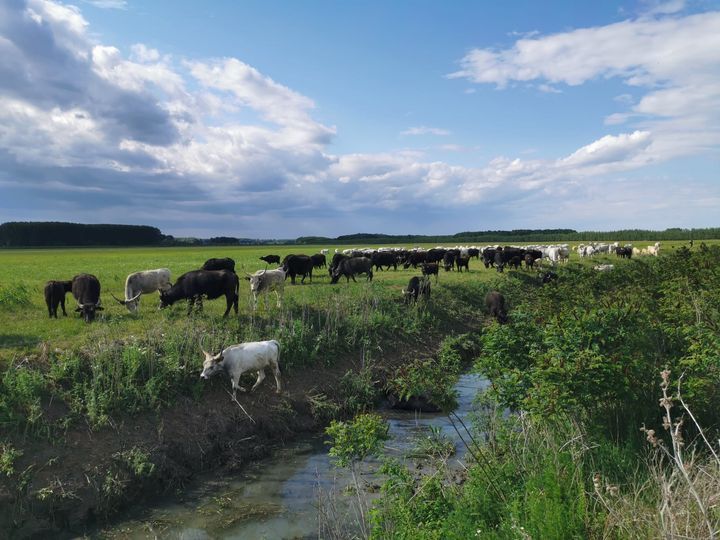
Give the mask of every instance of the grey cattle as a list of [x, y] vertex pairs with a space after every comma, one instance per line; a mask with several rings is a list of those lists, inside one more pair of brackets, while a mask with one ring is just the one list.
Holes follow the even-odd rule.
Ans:
[[167, 291], [172, 285], [170, 281], [170, 270], [166, 268], [142, 271], [129, 274], [126, 279], [125, 285], [124, 300], [120, 300], [111, 293], [111, 296], [119, 303], [127, 308], [129, 312], [134, 313], [138, 310], [140, 298], [141, 294], [149, 294], [158, 291]]
[[282, 298], [284, 291], [284, 285], [286, 273], [282, 267], [274, 270], [262, 270], [252, 274], [247, 274], [246, 279], [250, 281], [250, 289], [253, 296], [253, 310], [257, 309], [258, 299], [259, 295], [264, 295], [266, 310], [267, 308], [267, 295], [271, 290], [275, 293], [278, 307], [281, 307]]

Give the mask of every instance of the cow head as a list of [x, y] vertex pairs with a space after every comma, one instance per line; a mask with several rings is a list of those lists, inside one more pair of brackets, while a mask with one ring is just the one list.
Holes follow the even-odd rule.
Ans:
[[97, 311], [101, 311], [104, 309], [101, 305], [100, 307], [99, 300], [97, 304], [93, 303], [88, 303], [82, 304], [78, 303], [78, 307], [74, 310], [77, 312], [80, 312], [85, 322], [89, 323], [94, 320]]
[[127, 308], [129, 312], [134, 313], [138, 310], [139, 298], [142, 293], [138, 293], [135, 297], [127, 300], [121, 300], [116, 297], [111, 292], [111, 296], [120, 304], [123, 305]]
[[262, 284], [264, 280], [263, 277], [267, 270], [263, 270], [252, 275], [248, 273], [246, 279], [250, 280], [250, 288], [252, 293], [256, 293], [260, 291]]
[[222, 352], [214, 355], [202, 349], [203, 355], [204, 353], [203, 369], [199, 377], [203, 379], [208, 379], [211, 377], [224, 370], [222, 363], [224, 359]]
[[160, 291], [160, 300], [159, 309], [163, 309], [171, 305], [175, 302], [175, 299], [168, 294], [168, 291]]

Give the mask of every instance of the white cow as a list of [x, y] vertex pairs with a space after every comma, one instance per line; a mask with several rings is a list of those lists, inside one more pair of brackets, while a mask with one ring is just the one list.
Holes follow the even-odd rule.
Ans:
[[647, 249], [647, 254], [650, 255], [658, 257], [657, 256], [659, 255], [660, 247], [660, 242], [656, 242], [653, 246], [649, 246]]
[[129, 274], [126, 279], [125, 286], [125, 300], [120, 300], [111, 293], [111, 296], [118, 302], [126, 307], [130, 313], [134, 313], [138, 310], [139, 304], [139, 297], [143, 294], [148, 294], [157, 291], [165, 291], [171, 287], [170, 278], [171, 274], [169, 269], [165, 268], [137, 272]]
[[276, 294], [277, 307], [281, 307], [282, 298], [284, 291], [284, 287], [286, 272], [282, 267], [274, 270], [264, 270], [258, 271], [254, 274], [247, 273], [246, 279], [250, 280], [250, 289], [253, 296], [253, 309], [257, 310], [258, 298], [259, 295], [264, 295], [264, 304], [267, 311], [267, 295], [271, 290]]
[[250, 391], [254, 390], [265, 379], [265, 368], [272, 367], [276, 383], [276, 393], [281, 393], [281, 386], [279, 365], [280, 345], [276, 340], [267, 340], [269, 341], [248, 342], [230, 346], [215, 355], [202, 350], [205, 357], [200, 378], [207, 379], [219, 373], [226, 372], [231, 379], [233, 392], [232, 396], [235, 400], [237, 388], [246, 393], [247, 390], [239, 385], [239, 380], [243, 373], [258, 371], [257, 379]]

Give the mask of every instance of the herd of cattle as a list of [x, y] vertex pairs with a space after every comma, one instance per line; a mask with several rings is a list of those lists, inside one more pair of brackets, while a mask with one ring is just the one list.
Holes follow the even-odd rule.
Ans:
[[[420, 268], [421, 276], [413, 276], [403, 291], [406, 302], [413, 302], [430, 296], [430, 277], [434, 276], [437, 283], [441, 267], [446, 271], [469, 271], [470, 258], [481, 260], [484, 266], [502, 272], [507, 267], [518, 269], [524, 264], [526, 268], [567, 261], [570, 254], [570, 246], [562, 245], [459, 247], [449, 248], [413, 249], [395, 248], [335, 250], [328, 265], [329, 250], [325, 249], [315, 255], [291, 254], [281, 259], [279, 255], [267, 255], [259, 258], [268, 265], [278, 265], [273, 269], [266, 268], [244, 276], [249, 282], [255, 310], [260, 296], [264, 296], [267, 308], [267, 293], [274, 292], [279, 307], [287, 277], [295, 284], [298, 276], [303, 284], [308, 277], [311, 283], [313, 270], [327, 268], [332, 285], [344, 277], [348, 283], [360, 275], [365, 275], [368, 282], [373, 280], [374, 271], [402, 268]], [[224, 296], [226, 300], [225, 318], [232, 308], [238, 314], [239, 285], [240, 280], [235, 271], [235, 262], [229, 258], [213, 258], [206, 261], [200, 269], [186, 272], [172, 284], [170, 270], [166, 268], [136, 272], [126, 276], [124, 299], [112, 297], [132, 313], [137, 312], [141, 295], [159, 291], [161, 309], [183, 300], [187, 300], [189, 314], [195, 305], [201, 311], [203, 298], [214, 299]], [[75, 311], [80, 312], [86, 322], [92, 321], [97, 311], [103, 310], [100, 299], [100, 281], [93, 274], [80, 274], [67, 281], [48, 281], [44, 290], [49, 316], [56, 318], [59, 305], [65, 316], [65, 296], [70, 291], [78, 304]], [[658, 255], [660, 247], [659, 243], [642, 250], [626, 245], [595, 243], [576, 247], [580, 257], [614, 253], [619, 257], [629, 258], [635, 255]], [[552, 279], [552, 272], [543, 275], [544, 279]]]

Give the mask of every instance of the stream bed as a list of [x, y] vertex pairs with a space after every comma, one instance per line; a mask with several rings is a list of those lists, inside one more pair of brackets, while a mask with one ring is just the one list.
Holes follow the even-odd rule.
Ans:
[[[275, 452], [272, 457], [253, 463], [239, 472], [225, 478], [215, 476], [201, 477], [179, 496], [169, 497], [144, 510], [137, 509], [129, 512], [112, 526], [91, 536], [99, 538], [130, 539], [164, 538], [184, 540], [229, 539], [275, 540], [286, 539], [312, 539], [318, 537], [318, 508], [319, 494], [333, 503], [336, 516], [351, 521], [355, 520], [355, 498], [344, 489], [351, 481], [350, 472], [333, 466], [323, 435], [292, 442]], [[414, 448], [416, 439], [437, 428], [455, 443], [456, 452], [448, 462], [457, 466], [464, 460], [465, 448], [447, 416], [443, 414], [419, 413], [386, 409], [379, 411], [388, 422], [390, 439], [386, 443], [385, 455], [401, 458]], [[458, 406], [455, 412], [469, 427], [468, 418], [473, 409], [474, 396], [490, 383], [477, 374], [466, 374], [461, 376], [456, 386]], [[361, 470], [360, 481], [367, 486], [379, 485], [383, 479], [374, 471], [378, 463], [368, 459]]]

